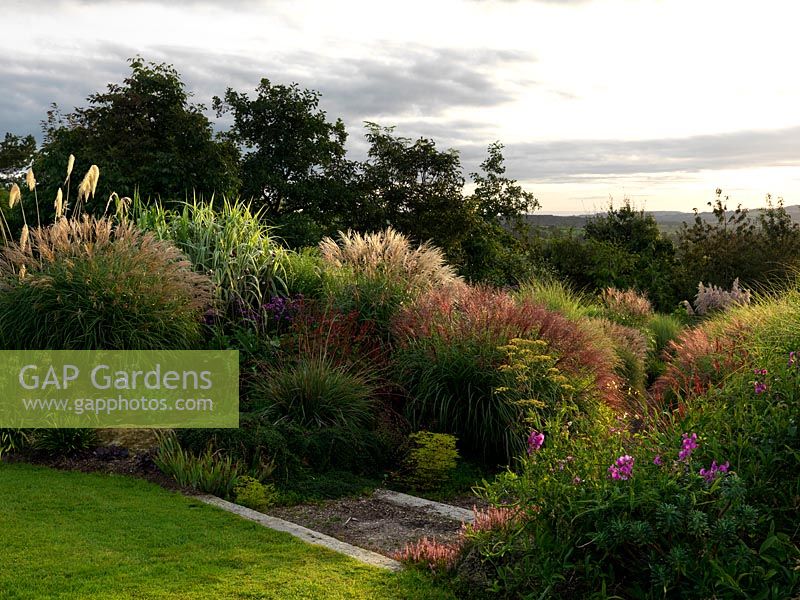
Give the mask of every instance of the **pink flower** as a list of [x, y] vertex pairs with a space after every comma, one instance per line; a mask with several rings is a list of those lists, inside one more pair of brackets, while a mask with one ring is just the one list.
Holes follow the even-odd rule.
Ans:
[[661, 455], [658, 454], [654, 456], [653, 460], [653, 464], [658, 465], [656, 466], [661, 466], [663, 463]]
[[712, 461], [710, 469], [701, 468], [699, 472], [700, 476], [708, 483], [712, 482], [717, 478], [720, 473], [727, 473], [730, 465], [727, 461], [721, 465], [717, 465], [716, 461]]
[[629, 455], [623, 455], [618, 458], [613, 465], [608, 468], [609, 476], [615, 480], [628, 480], [632, 475], [632, 470], [635, 459]]
[[686, 434], [685, 432], [682, 436], [682, 448], [679, 454], [678, 458], [680, 461], [684, 461], [690, 457], [693, 451], [698, 448], [697, 437], [697, 433]]
[[535, 430], [532, 430], [528, 438], [528, 454], [530, 455], [539, 450], [542, 446], [544, 442], [545, 438], [544, 434]]

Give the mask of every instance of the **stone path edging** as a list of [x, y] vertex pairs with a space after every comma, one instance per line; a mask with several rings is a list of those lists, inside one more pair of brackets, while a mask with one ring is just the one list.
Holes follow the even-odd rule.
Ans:
[[370, 565], [394, 571], [402, 570], [402, 566], [400, 562], [371, 551], [343, 542], [332, 537], [276, 517], [269, 516], [211, 495], [191, 496], [203, 502], [257, 523], [271, 529], [288, 533], [308, 543], [322, 546], [340, 553]]
[[449, 505], [386, 489], [377, 489], [372, 496], [398, 505], [425, 509], [451, 519], [464, 522], [470, 523], [474, 522], [475, 517], [473, 511], [462, 508]]

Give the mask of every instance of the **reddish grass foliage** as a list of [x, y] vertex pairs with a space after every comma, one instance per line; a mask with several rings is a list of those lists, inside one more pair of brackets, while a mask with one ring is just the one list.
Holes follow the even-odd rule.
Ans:
[[670, 342], [665, 353], [669, 363], [664, 374], [656, 380], [650, 391], [650, 401], [655, 409], [672, 408], [682, 413], [686, 401], [703, 394], [722, 383], [727, 375], [743, 367], [747, 360], [748, 354], [742, 342], [749, 330], [749, 325], [740, 319], [733, 319], [720, 328], [714, 328], [708, 324], [686, 330], [675, 340]]
[[507, 293], [492, 288], [466, 286], [457, 292], [433, 291], [423, 295], [412, 304], [402, 309], [393, 323], [394, 340], [401, 346], [411, 340], [427, 337], [436, 337], [444, 342], [453, 341], [473, 340], [477, 343], [499, 347], [514, 338], [543, 339], [558, 353], [559, 359], [556, 365], [565, 374], [591, 374], [604, 402], [619, 408], [622, 398], [618, 377], [614, 373], [615, 358], [611, 349], [594, 343], [595, 339], [589, 331], [560, 314], [530, 300], [516, 300]]
[[385, 350], [372, 322], [360, 320], [357, 311], [342, 313], [329, 306], [309, 301], [303, 301], [303, 305], [292, 323], [291, 334], [288, 339], [287, 343], [293, 353], [300, 356], [309, 355], [324, 355], [335, 364], [349, 364], [356, 360], [365, 360], [375, 363], [383, 363], [385, 359]]

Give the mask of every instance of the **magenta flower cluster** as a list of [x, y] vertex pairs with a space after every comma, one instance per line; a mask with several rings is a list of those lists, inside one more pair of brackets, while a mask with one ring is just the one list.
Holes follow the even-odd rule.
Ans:
[[687, 460], [691, 455], [694, 450], [698, 448], [697, 435], [696, 433], [687, 434], [685, 432], [682, 436], [682, 447], [677, 458], [681, 461]]
[[609, 478], [616, 480], [628, 480], [632, 475], [632, 471], [634, 464], [634, 458], [629, 455], [622, 455], [608, 468]]
[[[754, 384], [754, 390], [755, 394], [761, 394], [767, 391], [767, 384], [759, 379], [757, 379], [753, 382]], [[762, 369], [754, 369], [754, 374], [759, 377], [763, 377], [768, 374], [768, 370], [764, 368]]]
[[527, 443], [528, 445], [528, 454], [530, 455], [539, 450], [542, 446], [544, 442], [545, 438], [544, 433], [539, 432], [535, 430], [531, 430]]
[[723, 473], [727, 473], [730, 465], [727, 461], [723, 464], [717, 465], [716, 461], [712, 461], [711, 467], [709, 469], [701, 468], [699, 472], [700, 476], [708, 483], [712, 482], [717, 478], [719, 474]]

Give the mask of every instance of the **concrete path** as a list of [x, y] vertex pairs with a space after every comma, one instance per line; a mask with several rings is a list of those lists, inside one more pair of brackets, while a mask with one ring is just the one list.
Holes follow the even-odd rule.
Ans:
[[421, 498], [414, 496], [385, 489], [377, 489], [372, 496], [398, 505], [419, 508], [433, 512], [452, 520], [470, 523], [474, 522], [474, 515], [473, 511], [458, 507]]
[[203, 502], [257, 523], [271, 529], [288, 533], [308, 543], [322, 546], [340, 553], [344, 554], [369, 565], [395, 571], [402, 569], [402, 563], [374, 552], [348, 544], [329, 536], [281, 519], [269, 516], [211, 495], [193, 496]]

